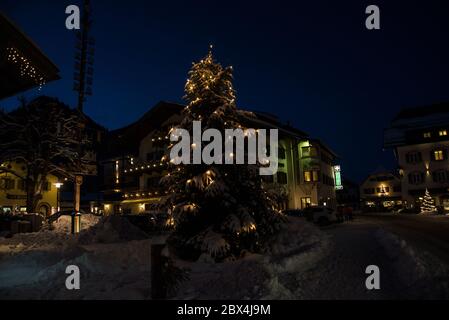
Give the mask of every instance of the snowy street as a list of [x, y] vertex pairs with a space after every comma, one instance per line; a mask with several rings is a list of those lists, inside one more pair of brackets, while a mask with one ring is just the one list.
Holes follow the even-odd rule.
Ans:
[[[304, 288], [298, 297], [309, 299], [413, 299], [448, 298], [449, 290], [449, 250], [449, 218], [433, 216], [381, 215], [373, 214], [369, 216], [358, 216], [355, 221], [325, 228], [325, 232], [332, 237], [332, 252], [317, 266], [317, 270], [310, 270], [309, 274], [303, 275], [302, 280], [299, 286]], [[365, 290], [365, 268], [369, 265], [376, 265], [380, 268], [381, 290]]]
[[[314, 231], [310, 225], [306, 225], [303, 231], [296, 235], [302, 241], [301, 245], [285, 253], [261, 262], [266, 274], [262, 277], [255, 263], [242, 267], [242, 263], [238, 263], [235, 272], [223, 273], [224, 267], [213, 268], [221, 281], [204, 280], [204, 272], [197, 273], [202, 280], [196, 282], [195, 288], [186, 289], [196, 293], [182, 298], [251, 298], [286, 299], [422, 299], [449, 298], [449, 262], [446, 248], [449, 244], [449, 218], [445, 217], [374, 215], [372, 216], [360, 216], [354, 221], [333, 225]], [[265, 285], [261, 288], [253, 283], [260, 295], [252, 296], [239, 286], [239, 290], [232, 295], [225, 296], [227, 287], [232, 287], [234, 280], [223, 286], [226, 278], [244, 282], [247, 288], [257, 276], [265, 278]], [[365, 281], [368, 276], [365, 272], [368, 265], [377, 265], [380, 269], [380, 290], [366, 290]], [[239, 276], [246, 270], [252, 270], [244, 276]], [[292, 219], [297, 223], [302, 223], [301, 219]], [[223, 290], [218, 290], [217, 285], [221, 285]], [[204, 293], [197, 290], [204, 287]]]

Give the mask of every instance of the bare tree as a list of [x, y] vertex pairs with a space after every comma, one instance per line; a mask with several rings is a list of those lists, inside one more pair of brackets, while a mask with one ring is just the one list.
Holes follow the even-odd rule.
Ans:
[[[0, 166], [0, 172], [8, 172], [24, 181], [27, 198], [26, 204], [28, 212], [35, 212], [39, 201], [42, 197], [43, 188], [48, 176], [52, 175], [62, 178], [72, 179], [74, 175], [86, 171], [86, 163], [83, 153], [89, 143], [84, 133], [85, 119], [82, 114], [53, 98], [41, 96], [28, 103], [21, 98], [21, 105], [16, 109], [8, 113], [0, 109], [0, 163], [4, 165]], [[25, 170], [15, 170], [15, 166], [7, 166], [8, 162], [17, 164]]]

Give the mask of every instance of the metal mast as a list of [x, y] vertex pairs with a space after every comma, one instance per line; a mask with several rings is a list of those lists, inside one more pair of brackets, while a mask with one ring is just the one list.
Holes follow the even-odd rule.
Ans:
[[75, 69], [74, 76], [74, 85], [73, 89], [78, 92], [78, 103], [77, 107], [80, 112], [83, 112], [83, 108], [86, 97], [92, 95], [93, 74], [94, 70], [93, 68], [95, 48], [95, 42], [94, 38], [89, 36], [90, 27], [92, 26], [90, 0], [83, 0], [83, 7], [81, 29], [76, 35]]

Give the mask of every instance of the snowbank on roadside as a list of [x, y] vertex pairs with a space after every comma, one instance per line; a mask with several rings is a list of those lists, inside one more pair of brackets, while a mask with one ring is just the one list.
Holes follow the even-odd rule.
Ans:
[[400, 280], [409, 290], [406, 296], [416, 299], [434, 299], [449, 298], [449, 268], [438, 259], [429, 253], [424, 251], [417, 252], [413, 247], [404, 240], [393, 234], [380, 228], [375, 235], [376, 239], [384, 248], [395, 269]]

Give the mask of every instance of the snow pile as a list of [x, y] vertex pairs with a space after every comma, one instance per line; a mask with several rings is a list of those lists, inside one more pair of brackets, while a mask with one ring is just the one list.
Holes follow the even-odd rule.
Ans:
[[177, 260], [176, 265], [190, 269], [190, 279], [182, 283], [176, 299], [270, 299], [293, 298], [293, 294], [287, 287], [296, 282], [295, 276], [299, 276], [303, 272], [310, 269], [327, 254], [329, 246], [327, 236], [317, 228], [303, 219], [290, 217], [289, 221], [277, 237], [272, 240], [272, 244], [265, 255], [247, 253], [242, 259], [220, 263], [213, 263], [212, 260], [201, 257], [199, 261], [192, 263]]
[[[51, 228], [44, 226], [39, 232], [15, 234], [10, 238], [1, 239], [0, 246], [0, 254], [3, 252], [17, 253], [23, 250], [32, 250], [36, 248], [51, 247], [57, 247], [61, 246], [66, 247], [72, 245], [76, 242], [76, 236], [71, 234], [71, 216], [61, 216], [57, 221], [53, 222]], [[95, 225], [100, 221], [100, 217], [92, 215], [83, 215], [81, 219], [81, 228], [83, 233], [85, 232]]]
[[295, 299], [300, 295], [301, 289], [302, 278], [304, 274], [308, 274], [316, 268], [317, 264], [330, 253], [331, 245], [329, 236], [312, 224], [298, 218], [290, 218], [290, 223], [286, 225], [286, 229], [281, 232], [273, 243], [270, 256], [264, 258], [264, 265], [270, 276], [266, 284], [268, 291], [263, 299]]
[[112, 215], [102, 218], [97, 224], [86, 230], [80, 233], [78, 241], [80, 244], [101, 243], [113, 243], [125, 241], [148, 239], [148, 235], [142, 230], [135, 226], [124, 217]]
[[38, 248], [49, 247], [49, 246], [53, 247], [70, 245], [71, 243], [75, 242], [75, 238], [69, 233], [61, 232], [57, 232], [49, 230], [42, 230], [34, 233], [30, 233], [16, 234], [12, 236], [14, 237], [1, 239], [0, 244], [0, 254], [3, 250], [3, 252], [15, 253], [25, 250], [32, 250]]
[[422, 251], [418, 254], [406, 241], [401, 239], [397, 236], [380, 228], [375, 235], [376, 239], [383, 247], [393, 266], [396, 271], [400, 281], [408, 288], [407, 296], [413, 299], [449, 299], [449, 268], [437, 258], [426, 251]]
[[[64, 216], [54, 223], [53, 230], [43, 230], [39, 232], [26, 234], [18, 234], [9, 239], [0, 239], [0, 299], [148, 299], [150, 295], [150, 252], [151, 242], [146, 234], [132, 224], [125, 218], [114, 216], [102, 218], [82, 216], [83, 229], [79, 235], [70, 234], [71, 218]], [[79, 267], [81, 275], [81, 290], [70, 291], [66, 289], [65, 282], [67, 275], [65, 271], [68, 265], [75, 265]]]
[[263, 265], [262, 257], [259, 255], [247, 255], [244, 259], [219, 263], [209, 262], [196, 262], [194, 263], [176, 260], [176, 266], [190, 269], [189, 279], [181, 284], [175, 299], [189, 300], [196, 299], [218, 299], [222, 300], [235, 299], [239, 300], [248, 299], [260, 299], [265, 292], [264, 285], [268, 275]]
[[[29, 251], [0, 261], [0, 299], [145, 299], [149, 298], [151, 290], [150, 281], [150, 241], [146, 240], [121, 243], [84, 246], [72, 246], [59, 250], [39, 250]], [[67, 290], [65, 286], [66, 275], [65, 271], [68, 265], [76, 265], [80, 268], [81, 290]]]
[[[61, 216], [59, 219], [52, 224], [53, 231], [54, 231], [58, 233], [63, 233], [67, 234], [71, 233], [72, 216]], [[81, 230], [84, 230], [94, 226], [100, 221], [101, 217], [90, 214], [86, 214], [81, 216]]]

